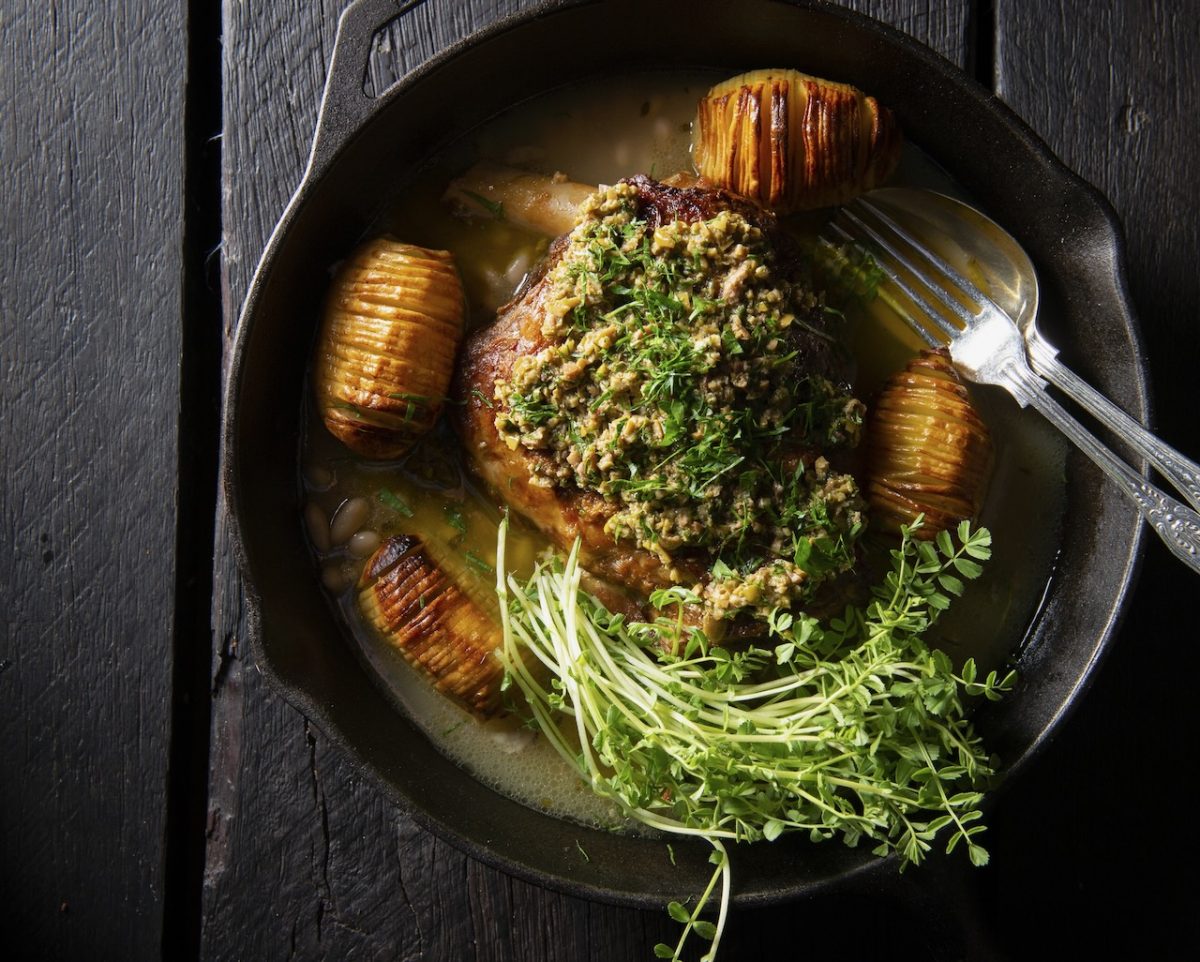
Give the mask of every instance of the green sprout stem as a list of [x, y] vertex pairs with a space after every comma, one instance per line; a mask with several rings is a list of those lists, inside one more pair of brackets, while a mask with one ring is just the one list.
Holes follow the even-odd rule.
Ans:
[[[978, 843], [980, 786], [992, 773], [991, 763], [966, 717], [961, 693], [995, 698], [1013, 686], [1013, 675], [979, 681], [970, 660], [956, 673], [947, 656], [926, 646], [919, 636], [932, 624], [963, 584], [949, 572], [973, 579], [989, 553], [990, 535], [960, 524], [957, 547], [945, 532], [933, 543], [917, 543], [907, 533], [871, 603], [821, 625], [774, 614], [769, 625], [782, 642], [781, 654], [753, 648], [731, 653], [696, 640], [677, 616], [642, 625], [614, 616], [581, 589], [580, 544], [564, 560], [543, 560], [526, 581], [506, 572], [506, 524], [502, 522], [497, 547], [496, 580], [504, 641], [499, 656], [525, 700], [529, 714], [552, 746], [596, 793], [617, 803], [627, 816], [663, 833], [700, 837], [712, 844], [717, 868], [693, 910], [670, 909], [686, 928], [674, 949], [659, 945], [656, 955], [677, 959], [692, 932], [713, 940], [705, 959], [714, 960], [728, 911], [731, 871], [724, 841], [772, 840], [785, 832], [804, 831], [816, 841], [840, 834], [849, 845], [872, 838], [879, 854], [897, 853], [903, 866], [921, 861], [939, 832], [950, 831], [947, 852], [964, 840], [972, 863], [985, 864], [987, 853]], [[720, 879], [722, 895], [716, 927], [700, 918]]]

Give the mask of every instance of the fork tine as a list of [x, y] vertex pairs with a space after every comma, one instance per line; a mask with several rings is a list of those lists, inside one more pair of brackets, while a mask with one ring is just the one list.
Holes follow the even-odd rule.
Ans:
[[[924, 317], [925, 321], [912, 316], [906, 311], [898, 310], [912, 329], [936, 347], [957, 336], [961, 330], [945, 319], [946, 310], [953, 312], [966, 327], [974, 318], [947, 293], [921, 274], [911, 261], [881, 234], [844, 207], [837, 216], [845, 218], [857, 232], [857, 236], [835, 222], [829, 226], [839, 236], [852, 243], [859, 241], [864, 236], [888, 254], [892, 260], [913, 276], [935, 297], [941, 306], [934, 305], [895, 269], [889, 269], [886, 261], [880, 264], [889, 278], [905, 295]], [[943, 335], [942, 339], [931, 339], [927, 334], [927, 323], [934, 326]]]
[[[888, 260], [877, 261], [887, 274], [888, 278], [907, 298], [920, 316], [916, 318], [905, 306], [888, 299], [888, 303], [914, 333], [933, 348], [941, 348], [961, 331], [942, 316], [942, 309], [934, 305], [919, 291], [906, 281]], [[876, 240], [878, 235], [863, 229], [861, 221], [851, 225], [859, 229], [860, 234], [853, 234], [837, 223], [828, 224], [831, 230], [843, 240], [860, 243], [865, 235], [866, 240], [874, 241], [876, 248], [885, 247], [895, 260], [912, 273], [912, 267], [884, 241]], [[930, 331], [930, 327], [934, 327], [936, 334]], [[920, 277], [928, 288], [929, 283]], [[930, 288], [938, 296], [936, 288]], [[846, 213], [843, 209], [838, 216]]]
[[[915, 319], [909, 316], [908, 312], [900, 305], [889, 301], [892, 307], [903, 319], [914, 333], [932, 348], [936, 349], [945, 345], [945, 339], [935, 335]], [[856, 239], [839, 226], [831, 222], [827, 227], [843, 241], [851, 244], [856, 243]], [[817, 239], [818, 243], [829, 251], [833, 256], [839, 256], [834, 241], [821, 234]]]
[[970, 280], [964, 276], [953, 266], [929, 248], [908, 230], [900, 225], [874, 202], [865, 197], [860, 197], [854, 202], [860, 207], [870, 212], [879, 222], [885, 226], [899, 239], [919, 255], [934, 270], [947, 278], [972, 300], [981, 305], [994, 302]]
[[[886, 298], [887, 302], [915, 334], [931, 348], [936, 349], [945, 346], [947, 336], [952, 336], [952, 332], [944, 336], [932, 332], [906, 309], [904, 305], [897, 303], [890, 298]], [[856, 245], [860, 241], [835, 222], [830, 222], [826, 228], [843, 242]], [[932, 316], [928, 306], [922, 306], [916, 294], [897, 281], [904, 293], [912, 300], [916, 302], [916, 307], [928, 316]], [[820, 243], [831, 251], [835, 251], [837, 246], [834, 241], [824, 236], [818, 238]]]

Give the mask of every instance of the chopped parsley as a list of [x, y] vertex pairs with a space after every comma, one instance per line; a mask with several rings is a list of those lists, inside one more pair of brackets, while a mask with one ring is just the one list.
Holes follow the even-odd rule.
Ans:
[[409, 518], [413, 517], [413, 510], [407, 503], [391, 490], [386, 488], [381, 488], [377, 495], [378, 500], [387, 507], [391, 509], [404, 517]]
[[467, 566], [477, 574], [487, 577], [495, 577], [495, 568], [472, 551], [468, 550], [464, 555]]
[[356, 418], [362, 419], [364, 416], [360, 408], [353, 403], [341, 401], [334, 401], [330, 403], [332, 407], [348, 411]]
[[464, 190], [461, 192], [497, 220], [505, 220], [503, 204], [492, 200], [476, 192], [468, 190]]
[[467, 534], [468, 529], [467, 522], [459, 505], [448, 503], [443, 506], [443, 513], [447, 523], [451, 528], [457, 532], [460, 539]]

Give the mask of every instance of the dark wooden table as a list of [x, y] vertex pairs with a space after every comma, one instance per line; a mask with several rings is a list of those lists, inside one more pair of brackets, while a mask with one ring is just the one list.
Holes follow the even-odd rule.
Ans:
[[[627, 960], [651, 958], [650, 947], [676, 931], [663, 912], [608, 907], [549, 892], [483, 866], [422, 829], [358, 776], [319, 731], [263, 683], [252, 657], [215, 479], [222, 361], [257, 257], [303, 169], [341, 0], [160, 3], [113, 0], [106, 4], [0, 4], [0, 362], [0, 533], [0, 957], [63, 959], [226, 959]], [[1085, 701], [990, 816], [993, 865], [967, 882], [980, 936], [998, 958], [1169, 958], [1190, 955], [1200, 942], [1189, 874], [1195, 858], [1197, 582], [1151, 542], [1124, 624]], [[847, 4], [898, 26], [961, 66], [1025, 118], [1061, 158], [1110, 198], [1127, 228], [1130, 290], [1141, 317], [1160, 433], [1196, 456], [1200, 213], [1200, 4], [1189, 0], [855, 0]], [[722, 958], [735, 960], [837, 952], [840, 958], [929, 956], [923, 921], [909, 910], [862, 894], [735, 913]], [[522, 0], [433, 0], [411, 23], [410, 63], [493, 18], [530, 5]]]

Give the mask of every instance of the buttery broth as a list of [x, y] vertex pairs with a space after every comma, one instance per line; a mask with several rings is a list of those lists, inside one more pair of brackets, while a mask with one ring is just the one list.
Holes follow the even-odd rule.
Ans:
[[[594, 796], [545, 741], [507, 719], [481, 724], [440, 694], [359, 616], [353, 586], [377, 538], [401, 532], [419, 533], [433, 559], [470, 594], [493, 607], [498, 506], [470, 477], [452, 432], [443, 422], [401, 462], [365, 462], [352, 455], [325, 431], [309, 397], [302, 454], [305, 518], [324, 586], [341, 612], [359, 652], [400, 707], [441, 750], [492, 787], [537, 809], [590, 824], [619, 825], [616, 807]], [[489, 322], [492, 306], [505, 301], [546, 250], [548, 242], [497, 220], [464, 220], [454, 217], [440, 200], [449, 180], [480, 158], [564, 173], [578, 183], [610, 183], [639, 171], [660, 177], [690, 168], [690, 126], [697, 100], [722, 74], [640, 73], [552, 92], [512, 110], [464, 137], [420, 174], [384, 212], [370, 233], [389, 233], [403, 241], [453, 251], [473, 310], [467, 325], [473, 328]], [[994, 439], [995, 466], [981, 520], [993, 532], [993, 556], [984, 573], [938, 624], [938, 641], [957, 661], [973, 655], [984, 670], [1001, 665], [1019, 646], [1052, 574], [1064, 501], [1064, 445], [1050, 429], [997, 390], [972, 390]], [[903, 323], [879, 301], [847, 319], [849, 342], [857, 361], [856, 394], [868, 402], [886, 376], [901, 367], [920, 345]], [[893, 183], [929, 187], [961, 196], [952, 180], [916, 148], [908, 144]], [[526, 573], [546, 542], [518, 522], [509, 530], [509, 566]], [[358, 534], [350, 541], [340, 537], [351, 528]], [[331, 527], [343, 543], [331, 544]]]

